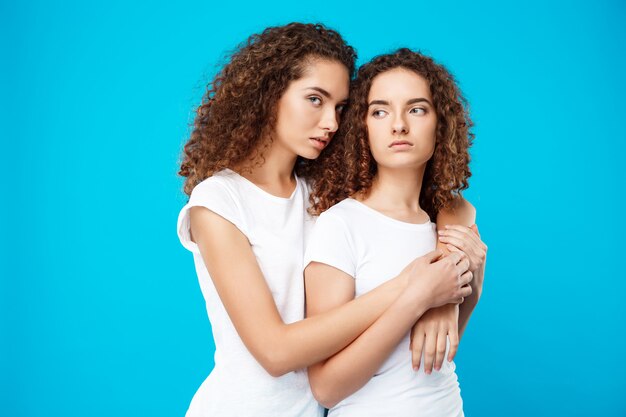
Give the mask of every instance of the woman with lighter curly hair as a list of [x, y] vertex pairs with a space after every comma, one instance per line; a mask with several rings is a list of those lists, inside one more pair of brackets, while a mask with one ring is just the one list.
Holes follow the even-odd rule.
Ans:
[[[320, 213], [307, 248], [305, 257], [306, 317], [315, 317], [365, 294], [395, 276], [411, 259], [432, 252], [438, 241], [435, 226], [431, 221], [442, 209], [452, 209], [460, 191], [467, 188], [469, 175], [469, 149], [473, 137], [466, 103], [451, 74], [429, 57], [407, 49], [400, 49], [394, 53], [377, 57], [360, 68], [350, 94], [350, 104], [336, 138], [319, 160], [317, 165], [326, 172], [313, 186], [314, 212]], [[454, 362], [450, 358], [442, 364], [437, 360], [434, 372], [428, 367], [419, 368], [422, 348], [432, 325], [447, 322], [421, 315], [426, 311], [416, 307], [414, 315], [395, 314], [393, 305], [376, 322], [340, 353], [309, 368], [309, 377], [315, 397], [330, 410], [330, 416], [410, 416], [455, 417], [464, 415]], [[469, 260], [473, 278], [468, 296], [442, 308], [453, 311], [461, 304], [458, 322], [437, 337], [426, 361], [432, 365], [434, 353], [443, 360], [447, 342], [464, 329], [482, 291], [486, 248], [475, 228], [453, 225], [439, 232], [439, 240], [453, 253], [463, 252]], [[412, 361], [410, 346], [412, 325], [415, 357]]]
[[180, 174], [186, 178], [184, 189], [190, 198], [179, 214], [177, 231], [183, 246], [192, 251], [215, 342], [215, 367], [196, 393], [187, 412], [187, 416], [319, 416], [323, 411], [312, 396], [306, 373], [306, 367], [338, 352], [355, 339], [393, 304], [399, 314], [412, 315], [416, 305], [424, 309], [457, 300], [469, 293], [463, 286], [471, 277], [465, 272], [470, 263], [459, 254], [432, 264], [423, 258], [413, 260], [393, 279], [375, 289], [369, 295], [310, 319], [304, 319], [304, 284], [302, 273], [304, 246], [314, 219], [309, 213], [310, 201], [308, 182], [326, 175], [314, 161], [332, 140], [348, 97], [349, 81], [354, 71], [356, 53], [336, 32], [321, 25], [294, 23], [272, 28], [252, 36], [233, 55], [212, 82], [197, 112], [191, 137], [185, 147]]

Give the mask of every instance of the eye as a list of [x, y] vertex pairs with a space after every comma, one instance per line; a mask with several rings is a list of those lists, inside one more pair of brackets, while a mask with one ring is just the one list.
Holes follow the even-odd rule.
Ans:
[[426, 109], [425, 109], [421, 107], [415, 107], [417, 108], [413, 108], [408, 112], [410, 113], [419, 115], [423, 115], [427, 113]]
[[387, 113], [386, 111], [382, 110], [375, 110], [372, 112], [372, 116], [375, 118], [383, 118]]
[[316, 96], [311, 96], [306, 98], [315, 106], [320, 106], [322, 103], [322, 101], [320, 97]]
[[346, 107], [346, 105], [345, 104], [341, 104], [336, 107], [336, 111], [340, 114], [342, 114]]

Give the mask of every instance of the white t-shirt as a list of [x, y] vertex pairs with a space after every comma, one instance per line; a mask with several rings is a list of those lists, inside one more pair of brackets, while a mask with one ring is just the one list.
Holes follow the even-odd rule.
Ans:
[[304, 319], [304, 288], [302, 269], [304, 242], [313, 223], [313, 219], [305, 212], [308, 205], [308, 188], [304, 180], [297, 178], [297, 187], [288, 199], [271, 195], [231, 170], [226, 169], [201, 182], [193, 189], [188, 204], [184, 206], [179, 215], [177, 229], [179, 238], [184, 247], [192, 252], [201, 289], [204, 297], [216, 347], [214, 369], [195, 394], [188, 409], [187, 417], [206, 416], [226, 417], [265, 416], [270, 417], [321, 416], [323, 411], [312, 395], [305, 370], [294, 371], [277, 378], [268, 374], [246, 348], [231, 321], [217, 293], [197, 246], [190, 238], [189, 209], [194, 206], [203, 206], [218, 214], [236, 226], [248, 239], [284, 322], [289, 323]]
[[[399, 274], [406, 265], [416, 258], [434, 250], [436, 246], [436, 229], [433, 223], [413, 224], [395, 220], [353, 199], [349, 198], [337, 204], [319, 216], [307, 245], [304, 266], [314, 261], [330, 265], [355, 278], [355, 297], [360, 296]], [[454, 364], [445, 359], [440, 371], [433, 370], [431, 375], [425, 374], [422, 365], [417, 373], [411, 368], [410, 335], [409, 331], [370, 381], [359, 390], [339, 403], [330, 410], [329, 417], [411, 416], [428, 417], [455, 417], [463, 415], [460, 391]]]

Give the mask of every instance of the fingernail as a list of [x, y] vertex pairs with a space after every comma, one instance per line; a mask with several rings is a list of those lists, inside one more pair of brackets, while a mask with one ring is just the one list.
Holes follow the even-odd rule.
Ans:
[[443, 235], [445, 232], [441, 230], [438, 230], [438, 234], [441, 235]]

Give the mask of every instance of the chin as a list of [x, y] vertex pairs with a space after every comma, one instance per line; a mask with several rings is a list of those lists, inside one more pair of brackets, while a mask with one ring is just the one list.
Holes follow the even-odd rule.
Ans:
[[400, 169], [398, 170], [407, 169], [418, 169], [427, 163], [427, 161], [417, 160], [406, 160], [402, 161], [394, 160], [388, 161], [378, 162], [378, 164], [383, 166], [389, 169]]
[[313, 149], [309, 149], [296, 153], [301, 157], [307, 159], [313, 160], [317, 159], [320, 155], [321, 151]]

